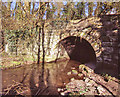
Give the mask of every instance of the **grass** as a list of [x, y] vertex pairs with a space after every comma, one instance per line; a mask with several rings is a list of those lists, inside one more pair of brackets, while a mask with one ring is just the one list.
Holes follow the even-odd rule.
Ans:
[[8, 65], [7, 63], [3, 65], [1, 65], [2, 70], [3, 69], [5, 69], [13, 67], [17, 67], [23, 64], [21, 63], [23, 62], [17, 61], [11, 61]]
[[10, 63], [18, 65], [18, 64], [22, 63], [18, 61], [13, 61]]
[[[9, 68], [18, 67], [22, 65], [26, 62], [29, 61], [29, 62], [33, 62], [34, 61], [33, 57], [29, 56], [25, 57], [27, 56], [20, 56], [18, 57], [14, 55], [15, 56], [11, 56], [7, 55], [8, 56], [3, 56], [2, 64], [0, 65], [0, 69], [5, 69]], [[4, 55], [4, 54], [3, 53], [3, 55]]]

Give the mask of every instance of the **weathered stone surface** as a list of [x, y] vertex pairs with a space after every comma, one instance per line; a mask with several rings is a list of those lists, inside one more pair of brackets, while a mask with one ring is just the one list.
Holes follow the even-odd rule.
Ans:
[[106, 52], [110, 53], [109, 54], [113, 52], [113, 50], [114, 52], [113, 47], [104, 47], [104, 49], [103, 53]]
[[102, 46], [105, 47], [116, 47], [118, 43], [119, 42], [102, 42]]
[[103, 41], [101, 42], [110, 42], [110, 38], [107, 36], [101, 36], [101, 38], [99, 38]]
[[112, 95], [107, 91], [101, 86], [98, 86], [97, 89], [99, 93], [99, 95]]

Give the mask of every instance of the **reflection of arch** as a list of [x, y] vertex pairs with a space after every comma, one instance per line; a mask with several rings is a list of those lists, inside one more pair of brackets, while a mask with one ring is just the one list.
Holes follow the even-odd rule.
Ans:
[[78, 61], [85, 64], [90, 64], [88, 63], [93, 64], [95, 65], [96, 63], [96, 55], [94, 50], [90, 43], [84, 39], [80, 39], [80, 37], [72, 36], [68, 36], [70, 37], [65, 38], [59, 42], [63, 45], [63, 46], [67, 52], [70, 58], [70, 59]]

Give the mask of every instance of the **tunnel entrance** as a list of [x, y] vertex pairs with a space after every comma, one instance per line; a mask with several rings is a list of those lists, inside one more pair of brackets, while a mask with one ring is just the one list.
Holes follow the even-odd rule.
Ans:
[[89, 67], [93, 69], [93, 65], [94, 67], [96, 63], [96, 55], [94, 50], [90, 43], [86, 40], [84, 39], [79, 38], [81, 37], [71, 36], [69, 37], [68, 37], [60, 41], [60, 42], [63, 46], [67, 52], [71, 60], [79, 61], [81, 63], [87, 65], [91, 66]]

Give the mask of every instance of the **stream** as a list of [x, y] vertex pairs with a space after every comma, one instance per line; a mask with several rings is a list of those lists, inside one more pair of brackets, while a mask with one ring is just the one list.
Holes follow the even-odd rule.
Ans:
[[[75, 75], [77, 74], [69, 75], [68, 72], [69, 72], [74, 69], [74, 70], [79, 71], [79, 67], [80, 63], [76, 61], [70, 60], [63, 60], [55, 63], [54, 62], [50, 63], [46, 63], [44, 64], [45, 66], [46, 67], [42, 68], [41, 64], [32, 64], [28, 65], [28, 64], [18, 68], [2, 70], [2, 88], [3, 90], [9, 87], [15, 83], [17, 82], [19, 83], [23, 83], [28, 89], [26, 93], [25, 91], [25, 95], [59, 95], [58, 91], [57, 93], [58, 88], [64, 88], [66, 84], [70, 82], [71, 78], [73, 78], [77, 80], [79, 80], [82, 78], [78, 76]], [[111, 75], [116, 76], [117, 72], [116, 73], [117, 67], [116, 68], [112, 66], [111, 67], [106, 65], [104, 66], [100, 66], [98, 64], [95, 70], [98, 73], [111, 73]], [[4, 92], [3, 93], [4, 95]]]

